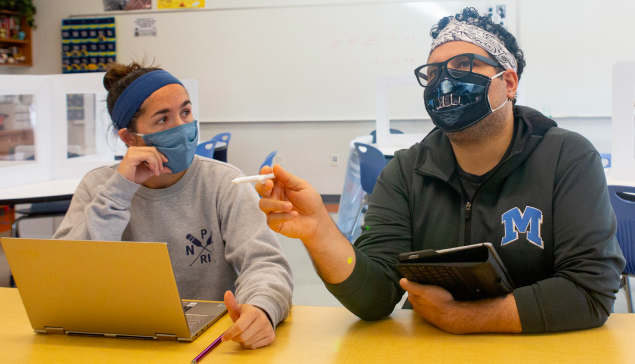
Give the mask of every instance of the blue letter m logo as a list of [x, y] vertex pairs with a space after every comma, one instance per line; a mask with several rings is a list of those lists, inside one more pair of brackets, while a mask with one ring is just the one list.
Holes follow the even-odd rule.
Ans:
[[544, 249], [544, 247], [540, 232], [543, 217], [541, 211], [533, 207], [527, 206], [523, 214], [517, 207], [508, 211], [502, 215], [502, 224], [504, 224], [505, 231], [505, 235], [502, 240], [501, 245], [505, 245], [518, 240], [518, 233], [527, 233], [527, 240], [539, 247]]

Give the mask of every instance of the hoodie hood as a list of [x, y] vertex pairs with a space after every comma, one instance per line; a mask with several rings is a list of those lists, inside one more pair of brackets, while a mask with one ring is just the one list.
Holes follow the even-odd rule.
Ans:
[[[533, 151], [539, 144], [547, 131], [552, 127], [557, 127], [556, 122], [546, 117], [538, 111], [528, 107], [520, 106], [515, 106], [513, 110], [515, 127], [515, 133], [512, 139], [512, 149], [507, 159], [500, 164], [497, 171], [491, 178], [496, 181], [502, 180], [516, 169]], [[458, 180], [454, 176], [456, 172], [456, 159], [449, 139], [441, 129], [435, 128], [418, 144], [423, 151], [420, 155], [420, 159], [415, 164], [415, 172], [422, 175], [426, 175], [438, 178], [454, 185], [460, 191], [460, 186]]]

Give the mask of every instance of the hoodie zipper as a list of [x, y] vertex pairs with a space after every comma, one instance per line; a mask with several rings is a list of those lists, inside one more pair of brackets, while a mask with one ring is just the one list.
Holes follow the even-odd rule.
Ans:
[[465, 205], [465, 224], [464, 245], [471, 245], [471, 212], [474, 206], [473, 205], [477, 195], [483, 185], [491, 179], [502, 166], [506, 163], [513, 157], [521, 153], [517, 151], [518, 152], [511, 153], [496, 169], [489, 178], [482, 182], [476, 190], [473, 197], [472, 196], [472, 201], [467, 201]]
[[466, 204], [465, 209], [465, 241], [464, 245], [469, 245], [471, 242], [471, 219], [470, 219], [472, 203], [468, 201]]
[[[464, 245], [468, 245], [471, 244], [471, 210], [474, 208], [473, 203], [482, 185], [490, 179], [484, 181], [475, 192], [472, 201], [468, 201], [465, 205], [465, 234]], [[521, 149], [511, 153], [496, 169], [497, 170], [499, 169], [513, 157], [520, 154], [524, 149], [524, 145], [528, 141], [524, 140]], [[522, 117], [529, 128], [528, 131], [527, 139], [533, 135], [531, 125], [526, 118]], [[437, 178], [447, 183], [447, 180], [437, 175], [429, 175], [429, 176]], [[455, 188], [453, 189], [463, 197], [463, 193]], [[435, 127], [422, 142], [433, 132], [439, 128]], [[513, 144], [515, 140], [513, 137], [511, 143]], [[493, 176], [497, 173], [495, 172], [491, 175]], [[517, 130], [514, 134], [515, 138]]]

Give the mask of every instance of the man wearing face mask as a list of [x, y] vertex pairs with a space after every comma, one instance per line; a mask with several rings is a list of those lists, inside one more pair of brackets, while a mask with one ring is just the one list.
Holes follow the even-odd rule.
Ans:
[[247, 348], [255, 349], [270, 344], [275, 338], [274, 328], [289, 315], [293, 285], [290, 267], [276, 237], [266, 225], [264, 215], [256, 207], [258, 197], [248, 185], [232, 185], [231, 180], [245, 175], [234, 166], [195, 155], [198, 138], [198, 129], [188, 92], [178, 79], [160, 68], [143, 66], [136, 63], [125, 65], [116, 63], [110, 65], [103, 84], [108, 91], [107, 103], [110, 116], [121, 140], [127, 144], [128, 150], [120, 164], [94, 169], [84, 177], [74, 195], [69, 210], [55, 235], [55, 239], [115, 241], [166, 242], [180, 296], [185, 299], [224, 301], [235, 324], [223, 334], [223, 341], [232, 340]]
[[[600, 157], [591, 143], [578, 134], [558, 128], [556, 123], [533, 109], [514, 105], [517, 85], [525, 63], [514, 37], [501, 26], [495, 24], [472, 8], [466, 8], [462, 13], [442, 19], [432, 30], [433, 44], [427, 64], [416, 69], [415, 75], [423, 88], [425, 107], [437, 127], [423, 140], [407, 150], [399, 151], [382, 172], [374, 188], [361, 235], [352, 247], [339, 231], [323, 207], [318, 193], [307, 183], [278, 166], [273, 167], [277, 179], [255, 187], [261, 196], [260, 207], [268, 216], [268, 224], [274, 231], [302, 240], [327, 288], [352, 312], [363, 319], [374, 320], [389, 315], [406, 291], [412, 308], [430, 323], [450, 333], [526, 333], [564, 331], [601, 326], [610, 314], [625, 263], [615, 237], [616, 221], [611, 207]], [[395, 267], [400, 253], [429, 249], [437, 250], [485, 242], [492, 243], [517, 287], [510, 295], [481, 301], [457, 302], [448, 291], [439, 287], [418, 284], [402, 278]], [[270, 168], [264, 167], [261, 173], [270, 173]]]

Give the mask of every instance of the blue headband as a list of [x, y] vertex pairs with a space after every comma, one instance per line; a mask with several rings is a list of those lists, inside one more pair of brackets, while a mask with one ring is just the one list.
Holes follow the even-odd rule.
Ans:
[[182, 84], [179, 80], [166, 71], [162, 70], [157, 70], [146, 73], [134, 80], [130, 85], [126, 87], [116, 101], [112, 111], [112, 118], [116, 126], [120, 129], [126, 128], [136, 112], [147, 98], [159, 89], [167, 85], [174, 84]]

